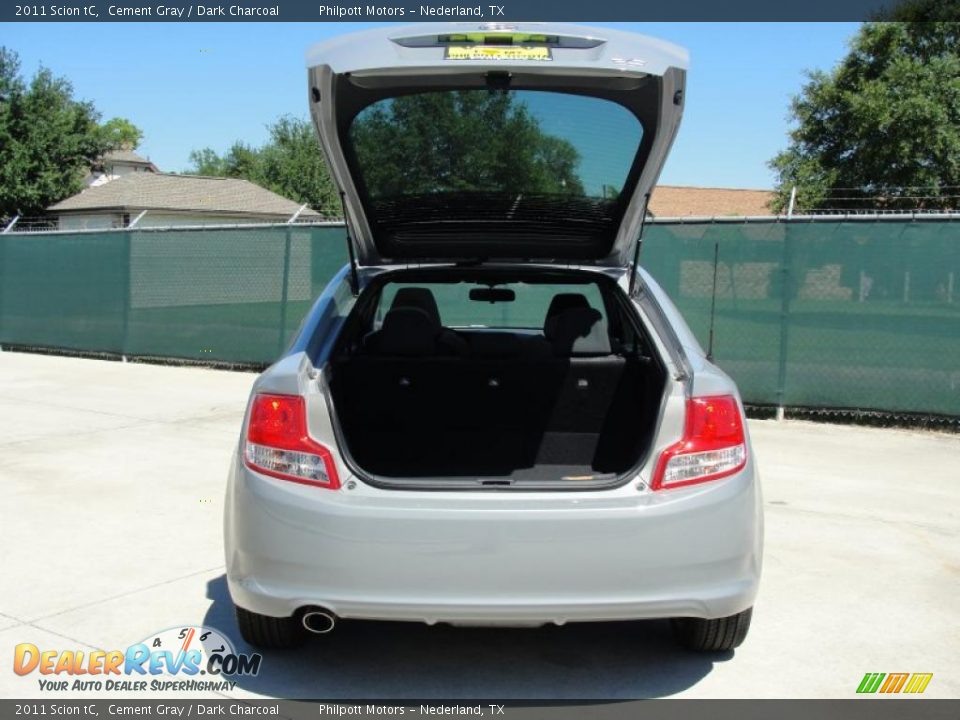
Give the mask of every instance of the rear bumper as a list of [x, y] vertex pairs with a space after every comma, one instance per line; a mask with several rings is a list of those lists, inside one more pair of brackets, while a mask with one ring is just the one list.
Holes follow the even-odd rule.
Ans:
[[739, 474], [715, 483], [664, 493], [639, 493], [632, 483], [613, 491], [552, 493], [418, 492], [380, 490], [359, 484], [354, 490], [327, 491], [264, 477], [235, 462], [228, 488], [225, 524], [227, 578], [234, 603], [259, 614], [287, 617], [303, 606], [322, 606], [346, 618], [513, 625], [688, 616], [710, 618], [735, 614], [753, 605], [761, 568], [762, 526], [760, 494], [751, 463]]

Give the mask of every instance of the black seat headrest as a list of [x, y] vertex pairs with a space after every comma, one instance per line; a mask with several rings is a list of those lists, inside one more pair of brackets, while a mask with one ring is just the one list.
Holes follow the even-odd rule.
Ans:
[[425, 311], [414, 307], [399, 307], [386, 312], [381, 329], [368, 337], [366, 344], [368, 349], [377, 354], [412, 356], [432, 355], [437, 352], [437, 338], [441, 331], [441, 325]]
[[544, 321], [544, 330], [549, 320], [564, 311], [576, 308], [590, 308], [590, 304], [585, 296], [579, 293], [559, 293], [553, 297], [547, 311]]
[[559, 356], [582, 355], [603, 355], [611, 353], [611, 346], [606, 323], [600, 312], [593, 308], [574, 307], [563, 311], [547, 320], [544, 331], [545, 336], [553, 347], [554, 354]]
[[442, 323], [437, 303], [433, 294], [429, 289], [421, 287], [405, 287], [398, 290], [391, 305], [391, 310], [402, 308], [417, 308], [422, 310], [428, 314], [438, 325]]

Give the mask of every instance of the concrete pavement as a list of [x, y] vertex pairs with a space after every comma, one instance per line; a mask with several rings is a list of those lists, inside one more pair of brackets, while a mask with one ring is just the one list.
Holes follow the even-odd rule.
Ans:
[[[794, 422], [751, 421], [750, 426], [764, 481], [767, 541], [764, 577], [750, 635], [740, 650], [723, 656], [697, 656], [675, 648], [666, 622], [575, 625], [528, 630], [464, 629], [388, 623], [342, 623], [334, 633], [292, 653], [266, 653], [261, 676], [242, 682], [228, 695], [342, 698], [394, 698], [851, 697], [865, 672], [933, 672], [926, 697], [960, 697], [960, 629], [956, 604], [960, 592], [960, 435]], [[0, 544], [0, 697], [41, 697], [36, 674], [22, 678], [12, 673], [13, 646], [26, 641], [51, 649], [124, 648], [161, 629], [184, 624], [214, 625], [241, 644], [223, 578], [221, 523], [224, 480], [253, 374], [169, 367], [4, 352], [0, 354]]]

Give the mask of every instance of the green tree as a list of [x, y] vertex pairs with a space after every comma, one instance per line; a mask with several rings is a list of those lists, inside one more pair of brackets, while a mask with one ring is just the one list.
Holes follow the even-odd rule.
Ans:
[[112, 149], [126, 149], [133, 150], [139, 145], [143, 137], [143, 131], [126, 118], [115, 117], [103, 124], [100, 129], [104, 136], [106, 141]]
[[189, 157], [192, 167], [189, 174], [252, 179], [257, 172], [256, 167], [259, 161], [259, 151], [237, 140], [231, 147], [225, 155], [221, 156], [209, 147], [192, 151]]
[[301, 203], [305, 203], [320, 213], [331, 216], [339, 216], [341, 212], [339, 197], [327, 170], [316, 134], [308, 121], [286, 116], [269, 126], [270, 139], [263, 147], [255, 148], [238, 141], [222, 156], [209, 147], [193, 151], [190, 155], [191, 168], [188, 172], [195, 174], [244, 178]]
[[[792, 102], [791, 115], [796, 124], [790, 133], [791, 144], [769, 163], [778, 175], [776, 210], [784, 208], [793, 185], [798, 188], [798, 208], [956, 208], [960, 186], [960, 22], [867, 22], [853, 39], [849, 53], [832, 72], [813, 71], [801, 92]], [[892, 17], [912, 19], [946, 17], [948, 4], [937, 0], [914, 0], [895, 10]]]
[[41, 68], [27, 84], [20, 75], [20, 64], [17, 54], [0, 46], [0, 216], [16, 214], [34, 215], [42, 213], [49, 205], [81, 190], [83, 178], [101, 155], [112, 146], [109, 139], [98, 124], [99, 116], [92, 104], [75, 100], [71, 84], [66, 79], [56, 77], [47, 69]]
[[222, 157], [212, 148], [207, 147], [199, 150], [191, 150], [189, 157], [189, 161], [192, 167], [186, 173], [191, 174], [207, 176], [226, 177], [230, 176], [227, 170], [226, 158]]
[[259, 151], [252, 180], [280, 194], [306, 204], [324, 215], [339, 217], [342, 213], [339, 195], [329, 174], [315, 130], [310, 122], [285, 115], [270, 127], [270, 141]]
[[369, 192], [375, 197], [427, 194], [441, 189], [454, 192], [491, 191], [576, 195], [584, 195], [584, 188], [575, 170], [580, 159], [577, 150], [567, 141], [544, 133], [537, 120], [515, 94], [480, 91], [448, 91], [402, 96], [370, 106], [359, 115], [351, 127], [351, 140]]

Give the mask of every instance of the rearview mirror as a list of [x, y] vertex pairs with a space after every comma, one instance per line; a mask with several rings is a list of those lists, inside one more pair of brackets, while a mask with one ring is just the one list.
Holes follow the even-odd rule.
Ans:
[[475, 288], [470, 290], [469, 295], [469, 299], [473, 301], [494, 303], [501, 302], [512, 302], [516, 299], [514, 290], [503, 288]]

